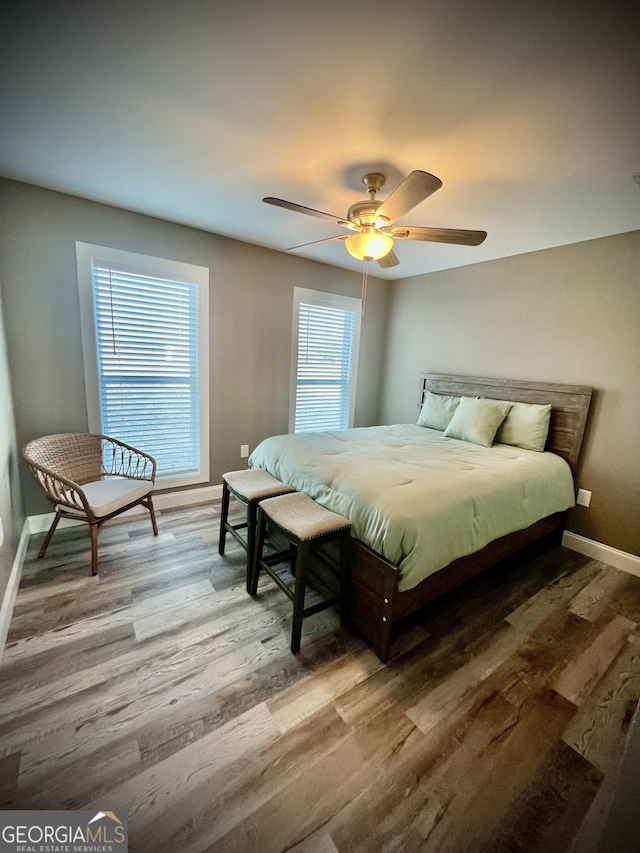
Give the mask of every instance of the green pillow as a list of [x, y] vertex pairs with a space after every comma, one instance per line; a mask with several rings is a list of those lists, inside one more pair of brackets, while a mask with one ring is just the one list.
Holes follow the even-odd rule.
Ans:
[[507, 415], [512, 405], [508, 402], [479, 398], [462, 397], [451, 421], [444, 432], [444, 436], [458, 439], [488, 447], [492, 444], [498, 428]]
[[457, 408], [461, 398], [458, 396], [448, 396], [436, 394], [426, 390], [421, 411], [417, 423], [418, 425], [442, 431], [446, 429], [454, 414]]
[[514, 402], [505, 420], [499, 428], [495, 437], [496, 442], [510, 445], [538, 452], [544, 451], [549, 428], [551, 409], [551, 405], [529, 404]]

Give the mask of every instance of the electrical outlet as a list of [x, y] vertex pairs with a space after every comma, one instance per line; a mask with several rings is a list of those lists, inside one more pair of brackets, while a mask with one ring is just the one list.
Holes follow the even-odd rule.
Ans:
[[249, 455], [249, 445], [241, 445], [240, 450], [240, 458], [247, 458]]
[[593, 492], [582, 489], [578, 489], [578, 492], [576, 500], [577, 504], [584, 507], [589, 507], [592, 494]]

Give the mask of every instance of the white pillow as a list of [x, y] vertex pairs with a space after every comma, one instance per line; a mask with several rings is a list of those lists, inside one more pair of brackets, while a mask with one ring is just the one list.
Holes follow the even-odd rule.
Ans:
[[458, 396], [448, 396], [436, 394], [426, 390], [421, 411], [418, 419], [417, 424], [421, 426], [443, 431], [446, 429], [454, 414], [459, 404], [461, 398]]
[[551, 411], [551, 404], [543, 405], [514, 402], [505, 420], [499, 428], [495, 437], [496, 442], [540, 452], [544, 451], [549, 428]]
[[481, 398], [474, 398], [462, 397], [454, 415], [444, 433], [445, 437], [455, 438], [488, 447], [492, 444], [498, 428], [507, 415], [512, 405], [508, 402]]

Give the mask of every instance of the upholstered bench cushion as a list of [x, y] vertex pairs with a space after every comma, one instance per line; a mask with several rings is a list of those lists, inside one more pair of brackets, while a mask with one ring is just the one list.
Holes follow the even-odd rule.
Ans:
[[294, 491], [292, 487], [276, 479], [263, 469], [248, 469], [225, 473], [223, 479], [231, 491], [248, 502], [285, 494]]
[[[90, 482], [85, 484], [81, 487], [85, 494], [94, 515], [98, 518], [108, 515], [122, 507], [134, 502], [152, 492], [154, 484], [147, 480], [134, 480], [126, 478], [116, 478]], [[67, 513], [77, 513], [78, 517], [87, 517], [83, 510], [75, 507], [71, 508], [65, 505], [58, 505]]]
[[348, 519], [325, 508], [304, 493], [294, 493], [268, 499], [261, 502], [260, 506], [265, 514], [276, 524], [302, 541], [306, 541], [351, 527], [351, 523]]

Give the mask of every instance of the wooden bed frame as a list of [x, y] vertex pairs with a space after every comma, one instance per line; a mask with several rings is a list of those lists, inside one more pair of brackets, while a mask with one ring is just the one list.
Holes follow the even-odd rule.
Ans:
[[[547, 517], [526, 528], [495, 540], [479, 551], [458, 559], [427, 578], [414, 588], [401, 592], [397, 590], [399, 569], [358, 541], [352, 540], [350, 611], [351, 622], [372, 644], [382, 663], [388, 660], [394, 626], [401, 620], [485, 569], [536, 541], [563, 532], [566, 512], [561, 512]], [[575, 476], [592, 394], [591, 387], [427, 373], [421, 375], [419, 402], [420, 408], [426, 391], [443, 394], [483, 397], [520, 402], [552, 405], [550, 428], [545, 450], [561, 455], [569, 464]]]

